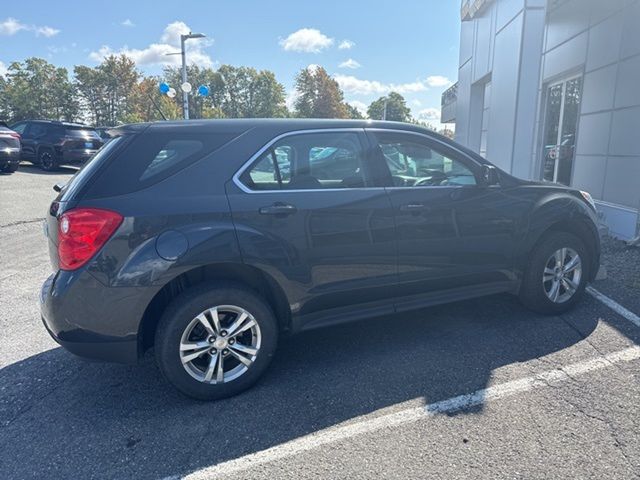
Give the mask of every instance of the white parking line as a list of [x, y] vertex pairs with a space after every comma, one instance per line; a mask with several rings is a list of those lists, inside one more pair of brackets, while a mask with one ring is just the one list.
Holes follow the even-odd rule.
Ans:
[[589, 285], [586, 289], [588, 293], [601, 302], [617, 313], [636, 325], [636, 326], [640, 327], [640, 317], [613, 300]]
[[[539, 387], [546, 387], [550, 382], [561, 383], [579, 375], [603, 369], [610, 366], [640, 358], [640, 347], [635, 346], [591, 360], [579, 362], [553, 370], [545, 371], [536, 375], [499, 384], [468, 394], [458, 396], [424, 406], [414, 407], [373, 418], [363, 417], [298, 438], [264, 450], [202, 469], [185, 476], [187, 480], [209, 479], [246, 471], [261, 465], [295, 456], [322, 446], [345, 440], [360, 435], [405, 424], [444, 413], [453, 412], [529, 391]], [[174, 479], [182, 477], [168, 477]]]

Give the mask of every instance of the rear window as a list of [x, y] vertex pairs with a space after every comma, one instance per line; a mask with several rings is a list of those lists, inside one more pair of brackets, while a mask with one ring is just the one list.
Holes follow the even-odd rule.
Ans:
[[65, 128], [65, 136], [72, 138], [76, 138], [81, 139], [87, 138], [100, 139], [100, 137], [96, 131], [91, 129], [71, 128]]
[[120, 195], [140, 190], [159, 182], [183, 169], [223, 146], [238, 136], [241, 133], [202, 133], [192, 134], [185, 132], [168, 133], [164, 132], [145, 133], [136, 136], [128, 143], [122, 151], [110, 158], [104, 168], [98, 173], [87, 194], [91, 197], [102, 197]]

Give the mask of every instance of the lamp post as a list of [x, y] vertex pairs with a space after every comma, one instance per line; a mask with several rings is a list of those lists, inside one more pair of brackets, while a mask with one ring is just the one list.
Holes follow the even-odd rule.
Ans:
[[[203, 38], [206, 36], [201, 33], [189, 33], [180, 35], [181, 43], [182, 74], [182, 84], [187, 83], [186, 56], [185, 51], [185, 43], [187, 39]], [[189, 119], [189, 107], [188, 92], [183, 90], [183, 111], [184, 119]]]

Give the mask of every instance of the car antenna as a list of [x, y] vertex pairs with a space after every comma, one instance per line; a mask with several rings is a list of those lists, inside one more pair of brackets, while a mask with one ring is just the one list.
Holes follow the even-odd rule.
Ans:
[[164, 121], [168, 121], [166, 117], [160, 108], [156, 103], [152, 96], [149, 94], [147, 94], [150, 100], [160, 115]]

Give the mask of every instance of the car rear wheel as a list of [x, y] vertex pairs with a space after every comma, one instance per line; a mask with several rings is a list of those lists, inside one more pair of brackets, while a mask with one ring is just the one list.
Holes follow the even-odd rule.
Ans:
[[578, 302], [584, 293], [588, 276], [589, 253], [580, 239], [569, 233], [559, 232], [548, 235], [534, 248], [524, 275], [520, 296], [521, 300], [525, 306], [532, 310], [545, 314], [559, 314], [569, 310]]
[[213, 400], [238, 394], [253, 385], [267, 368], [276, 349], [278, 332], [276, 320], [267, 303], [257, 295], [240, 287], [225, 287], [208, 285], [195, 288], [178, 297], [167, 309], [161, 319], [155, 337], [156, 360], [163, 375], [170, 383], [187, 396], [202, 400]]
[[41, 169], [45, 171], [49, 172], [57, 170], [58, 166], [53, 151], [47, 148], [39, 149], [38, 155], [39, 163]]

